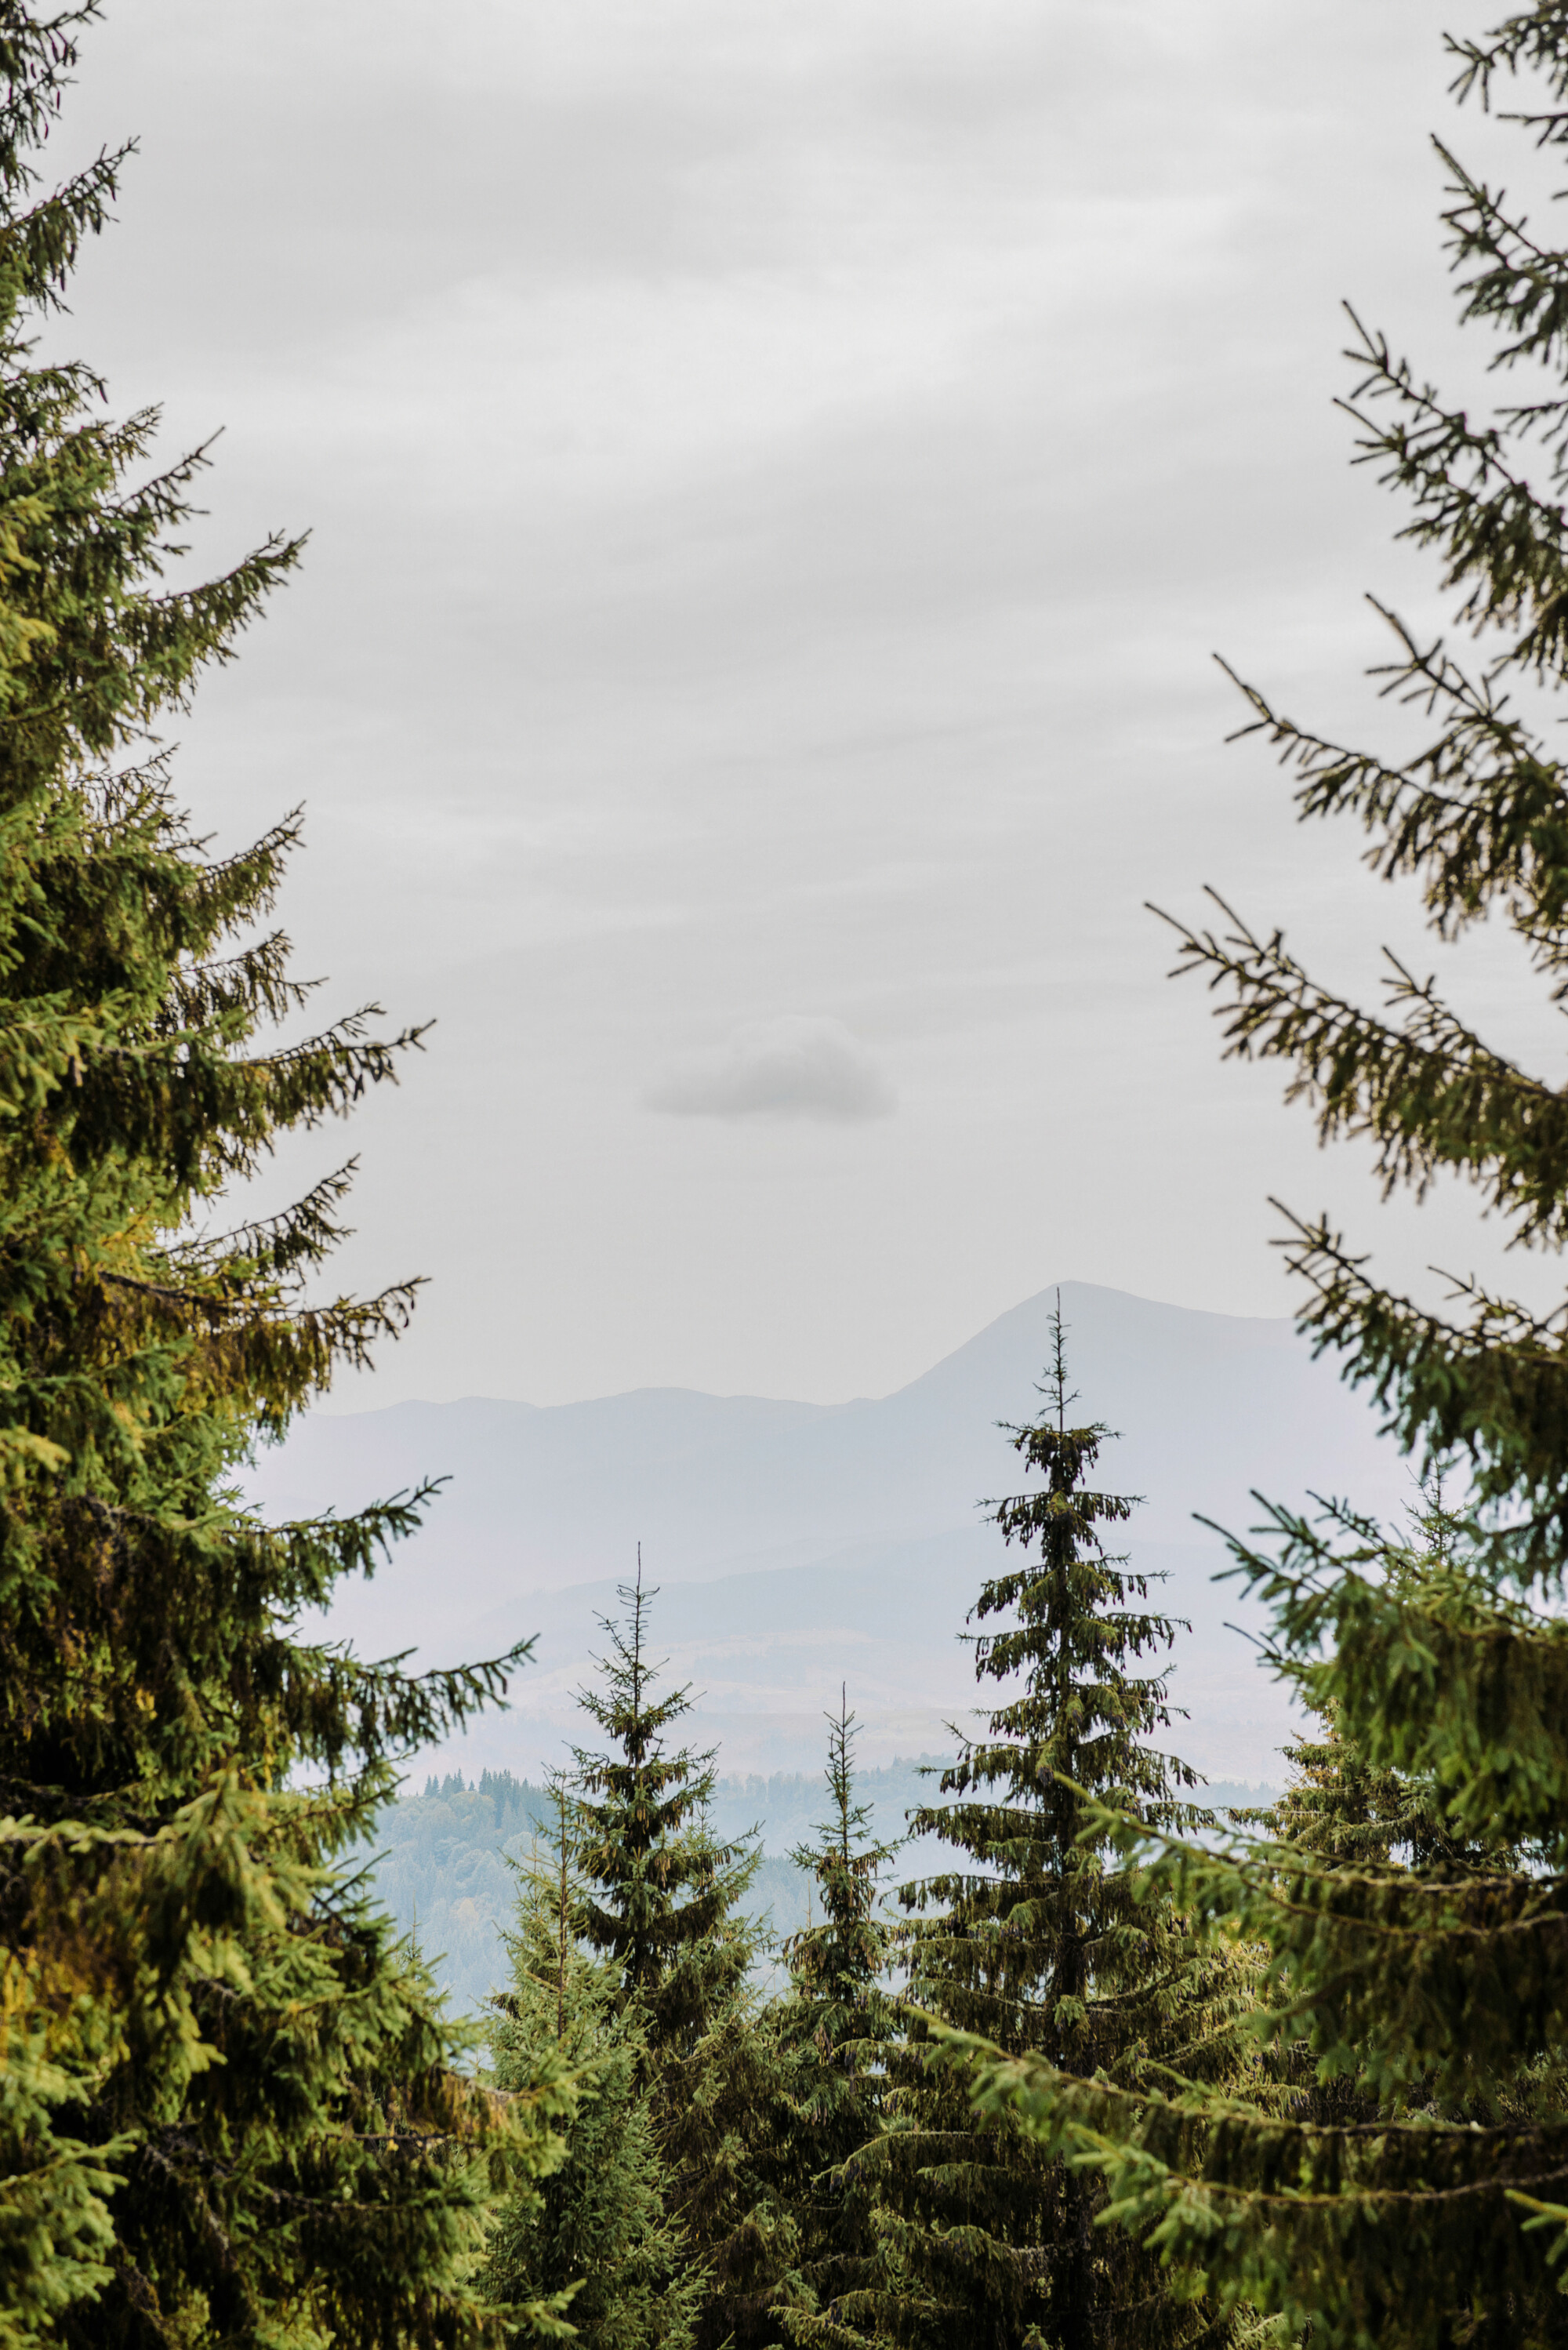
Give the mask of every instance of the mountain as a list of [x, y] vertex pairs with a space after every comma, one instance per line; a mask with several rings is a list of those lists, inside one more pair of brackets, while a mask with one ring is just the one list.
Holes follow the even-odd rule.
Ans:
[[[979, 1504], [1013, 1487], [1017, 1462], [997, 1424], [1030, 1416], [1047, 1349], [1054, 1286], [1020, 1305], [895, 1395], [828, 1406], [657, 1388], [555, 1408], [483, 1399], [307, 1418], [256, 1463], [252, 1498], [274, 1519], [349, 1509], [439, 1473], [452, 1480], [420, 1533], [374, 1580], [346, 1591], [327, 1620], [333, 1632], [379, 1656], [411, 1648], [428, 1663], [493, 1653], [524, 1633], [538, 1634], [535, 1661], [514, 1684], [514, 1711], [482, 1727], [445, 1761], [527, 1772], [553, 1761], [581, 1723], [572, 1700], [640, 1540], [649, 1580], [661, 1586], [654, 1618], [658, 1650], [703, 1693], [699, 1734], [720, 1741], [726, 1769], [811, 1769], [821, 1750], [821, 1714], [846, 1680], [870, 1762], [949, 1748], [948, 1721], [974, 1700], [972, 1677], [955, 1635], [1000, 1541]], [[1147, 1497], [1128, 1534], [1135, 1562], [1168, 1576], [1161, 1603], [1194, 1626], [1178, 1652], [1177, 1693], [1192, 1716], [1172, 1741], [1216, 1777], [1272, 1779], [1288, 1717], [1277, 1688], [1256, 1669], [1234, 1586], [1214, 1587], [1224, 1547], [1193, 1515], [1242, 1527], [1256, 1519], [1251, 1491], [1297, 1503], [1313, 1492], [1349, 1493], [1362, 1508], [1396, 1517], [1411, 1496], [1408, 1467], [1377, 1433], [1376, 1417], [1282, 1320], [1241, 1319], [1160, 1305], [1087, 1284], [1061, 1284], [1078, 1413], [1122, 1431], [1103, 1456], [1106, 1482]]]

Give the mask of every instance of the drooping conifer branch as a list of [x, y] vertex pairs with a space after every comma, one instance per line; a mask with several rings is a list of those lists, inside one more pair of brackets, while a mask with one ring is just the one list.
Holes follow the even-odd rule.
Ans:
[[1293, 1069], [1284, 1095], [1314, 1109], [1319, 1140], [1369, 1138], [1386, 1198], [1400, 1188], [1421, 1199], [1438, 1170], [1451, 1169], [1478, 1184], [1489, 1206], [1513, 1222], [1515, 1241], [1556, 1249], [1568, 1241], [1568, 1091], [1549, 1087], [1495, 1053], [1437, 996], [1435, 979], [1418, 980], [1386, 951], [1385, 1000], [1400, 1024], [1379, 1019], [1317, 984], [1287, 951], [1281, 931], [1261, 940], [1210, 890], [1231, 928], [1221, 933], [1173, 923], [1181, 942], [1176, 974], [1201, 971], [1231, 999], [1222, 1009], [1227, 1057], [1285, 1062]]
[[[1327, 1220], [1290, 1215], [1285, 1257], [1309, 1290], [1301, 1327], [1383, 1406], [1388, 1430], [1422, 1460], [1429, 1482], [1410, 1536], [1390, 1534], [1345, 1498], [1304, 1510], [1270, 1500], [1251, 1536], [1229, 1535], [1237, 1571], [1272, 1615], [1262, 1658], [1307, 1702], [1315, 1729], [1293, 1750], [1298, 1777], [1281, 1805], [1200, 1840], [1085, 1784], [1085, 1843], [1105, 1845], [1212, 1949], [1259, 1948], [1264, 1994], [1250, 2022], [1254, 2058], [1221, 2095], [1186, 2058], [1136, 2080], [1092, 2079], [1049, 2052], [947, 2036], [948, 2060], [971, 2069], [981, 2122], [1012, 2117], [1042, 2151], [1102, 2181], [1106, 2218], [1234, 2310], [1334, 2350], [1431, 2350], [1552, 2340], [1563, 2311], [1556, 2265], [1568, 2237], [1568, 2122], [1559, 2056], [1568, 2027], [1568, 1650], [1559, 1610], [1568, 1560], [1568, 1305], [1534, 1311], [1472, 1279], [1456, 1282], [1447, 1313], [1394, 1293]], [[1511, 670], [1554, 691], [1568, 679], [1568, 259], [1444, 148], [1461, 317], [1495, 333], [1494, 369], [1540, 370], [1541, 393], [1472, 420], [1358, 326], [1357, 452], [1415, 507], [1403, 536], [1435, 553], [1463, 625], [1504, 639], [1479, 678], [1394, 620], [1398, 655], [1373, 678], [1439, 729], [1409, 761], [1349, 749], [1294, 724], [1250, 687], [1251, 723], [1294, 772], [1303, 820], [1346, 813], [1366, 832], [1373, 871], [1417, 880], [1432, 931], [1447, 944], [1489, 916], [1506, 921], [1562, 1006], [1568, 960], [1568, 806], [1562, 766], [1500, 690]], [[1466, 1175], [1518, 1240], [1557, 1253], [1568, 1241], [1568, 1090], [1493, 1051], [1435, 984], [1391, 960], [1384, 1017], [1367, 1013], [1224, 909], [1224, 932], [1180, 923], [1180, 964], [1219, 988], [1229, 1052], [1281, 1063], [1324, 1140], [1369, 1141], [1383, 1191], [1421, 1195], [1444, 1168]], [[1480, 41], [1454, 41], [1459, 94], [1490, 100], [1498, 78], [1538, 69], [1554, 104], [1514, 118], [1549, 152], [1568, 140], [1568, 0], [1541, 0]]]

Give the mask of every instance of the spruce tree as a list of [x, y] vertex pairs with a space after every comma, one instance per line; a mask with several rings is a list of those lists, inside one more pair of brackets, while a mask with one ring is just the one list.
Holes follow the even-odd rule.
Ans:
[[348, 1109], [415, 1038], [378, 1035], [374, 1007], [286, 1047], [265, 1034], [300, 1003], [281, 931], [259, 932], [300, 831], [292, 816], [236, 856], [211, 857], [177, 806], [155, 728], [223, 660], [301, 551], [279, 537], [207, 584], [166, 586], [202, 455], [149, 474], [155, 414], [115, 421], [86, 365], [40, 363], [31, 338], [62, 299], [81, 240], [103, 228], [126, 156], [105, 156], [50, 194], [34, 172], [92, 6], [45, 14], [0, 5], [0, 2339], [116, 2350], [179, 2344], [461, 2345], [499, 2334], [466, 2278], [493, 2191], [545, 2170], [571, 2091], [547, 2069], [503, 2112], [460, 2068], [462, 2047], [418, 1965], [337, 1864], [394, 1788], [400, 1754], [452, 1733], [522, 1657], [418, 1679], [294, 1629], [417, 1521], [422, 1492], [353, 1517], [268, 1528], [244, 1509], [235, 1482], [248, 1451], [406, 1319], [411, 1290], [312, 1303], [309, 1284], [333, 1246], [348, 1170], [273, 1220], [214, 1233], [207, 1222], [223, 1187], [259, 1170], [281, 1136]]
[[521, 1866], [517, 1918], [507, 1940], [511, 1981], [492, 2002], [498, 2015], [489, 2033], [493, 2081], [504, 2095], [529, 2088], [545, 2064], [566, 2066], [576, 2088], [578, 2105], [566, 2130], [563, 2159], [543, 2186], [513, 2198], [501, 2211], [490, 2237], [480, 2282], [496, 2302], [515, 2306], [559, 2298], [585, 2350], [687, 2350], [698, 2290], [680, 2232], [665, 2216], [665, 2172], [655, 2139], [640, 2009], [619, 1999], [620, 1977], [613, 1962], [587, 1955], [577, 1938], [582, 1892], [573, 1871], [565, 1793], [561, 1790], [553, 1851], [535, 1849]]
[[1095, 1829], [1095, 1800], [1149, 1824], [1183, 1820], [1193, 1773], [1147, 1742], [1170, 1721], [1165, 1674], [1137, 1668], [1172, 1645], [1178, 1625], [1148, 1607], [1148, 1577], [1104, 1548], [1104, 1531], [1128, 1519], [1136, 1503], [1088, 1482], [1109, 1431], [1102, 1423], [1070, 1424], [1064, 1330], [1057, 1301], [1044, 1418], [1013, 1432], [1014, 1447], [1043, 1482], [994, 1506], [995, 1520], [1021, 1559], [983, 1585], [971, 1619], [997, 1625], [974, 1636], [976, 1678], [1003, 1684], [1001, 1700], [940, 1781], [940, 1801], [913, 1814], [913, 1834], [940, 1839], [958, 1856], [900, 1895], [913, 1918], [900, 1948], [915, 2016], [909, 2044], [891, 2062], [893, 2128], [872, 2146], [891, 2278], [846, 2307], [880, 2340], [1017, 2350], [1041, 2343], [1064, 2350], [1214, 2339], [1214, 2313], [1179, 2302], [1165, 2290], [1158, 2265], [1127, 2238], [1096, 2226], [1105, 2196], [1095, 2178], [1044, 2153], [1002, 2113], [975, 2123], [964, 2077], [928, 2039], [922, 2015], [1081, 2077], [1137, 2083], [1145, 2064], [1221, 2031], [1235, 1991], [1233, 1966], [1199, 1955], [1169, 1903], [1155, 1900]]
[[789, 1857], [814, 1878], [822, 1917], [785, 1941], [782, 1954], [790, 1980], [775, 2023], [788, 2062], [789, 2124], [782, 2135], [781, 2193], [794, 2215], [796, 2246], [788, 2306], [780, 2318], [786, 2338], [803, 2350], [824, 2350], [840, 2336], [836, 2316], [847, 2294], [875, 2293], [881, 2271], [873, 2199], [873, 2173], [864, 2151], [880, 2132], [887, 2053], [898, 2033], [898, 2009], [888, 1982], [891, 1927], [880, 1912], [880, 1878], [899, 1848], [873, 1835], [870, 1807], [857, 1800], [854, 1759], [855, 1719], [842, 1690], [840, 1711], [828, 1717], [827, 1815], [816, 1828], [816, 1842], [798, 1845]]
[[640, 2012], [658, 2144], [667, 2174], [667, 2215], [679, 2225], [704, 2288], [695, 2328], [699, 2350], [711, 2350], [732, 2336], [750, 2339], [792, 2258], [788, 2225], [765, 2190], [761, 2153], [781, 2119], [777, 2053], [751, 1977], [761, 1950], [761, 1932], [742, 1908], [761, 1859], [753, 1839], [722, 1842], [711, 1831], [710, 1807], [717, 1776], [714, 1750], [667, 1749], [666, 1736], [692, 1708], [689, 1687], [654, 1695], [662, 1667], [647, 1655], [649, 1607], [658, 1592], [643, 1588], [639, 1546], [636, 1582], [618, 1587], [625, 1617], [600, 1619], [610, 1647], [599, 1662], [603, 1687], [580, 1691], [580, 1702], [611, 1743], [607, 1753], [574, 1747], [572, 1837], [586, 1887], [578, 1915], [584, 1939], [618, 1971], [620, 2001]]
[[572, 1837], [586, 1885], [580, 1917], [585, 1939], [619, 1970], [622, 2002], [636, 2000], [645, 2011], [649, 2061], [655, 2071], [689, 2055], [742, 1983], [752, 1950], [747, 1937], [727, 1931], [754, 1877], [759, 1857], [746, 1840], [721, 1845], [710, 1832], [707, 1815], [717, 1777], [715, 1750], [666, 1749], [666, 1733], [692, 1709], [689, 1687], [652, 1697], [662, 1667], [647, 1655], [648, 1621], [657, 1589], [644, 1590], [639, 1544], [635, 1583], [618, 1586], [625, 1619], [600, 1618], [610, 1649], [597, 1661], [604, 1685], [579, 1691], [579, 1702], [611, 1743], [607, 1753], [574, 1747]]
[[[1451, 1461], [1466, 1490], [1440, 1545], [1423, 1550], [1341, 1504], [1305, 1513], [1276, 1505], [1234, 1549], [1238, 1569], [1273, 1607], [1275, 1655], [1366, 1783], [1428, 1791], [1440, 1835], [1325, 1839], [1298, 1799], [1291, 1842], [1254, 1842], [1219, 1855], [1172, 1842], [1150, 1854], [1154, 1878], [1220, 1936], [1246, 1935], [1268, 1950], [1270, 1994], [1257, 2025], [1272, 2077], [1303, 2053], [1321, 2090], [1351, 2082], [1364, 2109], [1333, 2116], [1234, 2098], [1220, 2108], [1196, 2086], [1128, 2098], [1031, 2059], [977, 2058], [979, 2109], [1021, 2118], [1044, 2147], [1100, 2168], [1121, 2222], [1228, 2298], [1243, 2298], [1324, 2348], [1541, 2345], [1568, 2341], [1568, 1651], [1562, 1606], [1568, 1552], [1568, 1309], [1538, 1311], [1472, 1281], [1433, 1311], [1379, 1284], [1360, 1248], [1310, 1217], [1293, 1224], [1303, 1327], [1385, 1405], [1391, 1430], [1428, 1467]], [[1512, 398], [1480, 419], [1421, 381], [1380, 335], [1355, 328], [1357, 452], [1413, 504], [1404, 535], [1433, 551], [1481, 650], [1469, 660], [1389, 619], [1395, 639], [1382, 690], [1415, 706], [1428, 732], [1408, 759], [1345, 748], [1288, 721], [1250, 687], [1252, 720], [1293, 771], [1303, 819], [1346, 816], [1366, 834], [1375, 871], [1413, 880], [1445, 949], [1488, 918], [1510, 931], [1554, 1001], [1568, 973], [1568, 775], [1550, 733], [1550, 700], [1568, 673], [1568, 255], [1444, 148], [1450, 183], [1446, 220], [1464, 322], [1491, 328]], [[1516, 1246], [1553, 1253], [1568, 1235], [1568, 1095], [1489, 1045], [1429, 980], [1391, 962], [1384, 1007], [1371, 1011], [1312, 979], [1284, 946], [1229, 915], [1221, 930], [1182, 929], [1183, 962], [1217, 984], [1231, 1053], [1282, 1062], [1324, 1138], [1365, 1137], [1386, 1189], [1421, 1192], [1445, 1170], [1467, 1178]], [[1512, 120], [1555, 171], [1568, 139], [1568, 4], [1542, 0], [1480, 38], [1449, 39], [1460, 100], [1536, 86]]]

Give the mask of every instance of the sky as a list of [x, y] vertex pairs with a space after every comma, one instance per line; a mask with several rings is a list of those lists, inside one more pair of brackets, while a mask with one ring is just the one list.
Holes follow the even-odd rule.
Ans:
[[[433, 1020], [424, 1050], [352, 1122], [292, 1142], [259, 1188], [276, 1205], [355, 1149], [362, 1159], [343, 1285], [430, 1276], [412, 1331], [338, 1407], [485, 1393], [547, 1403], [659, 1383], [831, 1400], [892, 1390], [1049, 1280], [1076, 1278], [1229, 1314], [1290, 1310], [1269, 1195], [1334, 1213], [1387, 1277], [1436, 1296], [1427, 1264], [1488, 1268], [1492, 1243], [1463, 1192], [1385, 1209], [1356, 1149], [1321, 1154], [1275, 1072], [1224, 1066], [1200, 985], [1168, 983], [1172, 939], [1144, 901], [1194, 918], [1209, 884], [1338, 986], [1369, 989], [1384, 939], [1429, 962], [1409, 900], [1365, 876], [1350, 833], [1300, 830], [1266, 752], [1223, 742], [1242, 713], [1215, 650], [1306, 723], [1388, 743], [1401, 726], [1361, 677], [1386, 645], [1368, 590], [1430, 626], [1443, 617], [1429, 564], [1393, 538], [1403, 513], [1352, 456], [1344, 300], [1470, 398], [1486, 352], [1453, 328], [1434, 129], [1478, 165], [1529, 178], [1518, 138], [1451, 104], [1436, 0], [649, 0], [109, 1], [55, 146], [61, 167], [134, 134], [116, 227], [87, 255], [53, 346], [92, 361], [119, 409], [161, 401], [170, 452], [221, 431], [191, 561], [215, 567], [275, 527], [311, 532], [305, 567], [179, 728], [178, 790], [222, 850], [304, 800], [308, 835], [281, 909], [323, 1014], [375, 998], [395, 1024]], [[1482, 935], [1454, 980], [1460, 1005], [1558, 1082], [1559, 1036], [1503, 940]]]

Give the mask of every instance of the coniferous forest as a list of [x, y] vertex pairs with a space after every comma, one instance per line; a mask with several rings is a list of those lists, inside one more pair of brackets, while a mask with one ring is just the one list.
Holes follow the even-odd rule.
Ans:
[[[1378, 1399], [1421, 1483], [1407, 1524], [1376, 1523], [1346, 1496], [1226, 1537], [1307, 1719], [1278, 1803], [1226, 1809], [1186, 1765], [1168, 1679], [1184, 1631], [1137, 1561], [1136, 1497], [1117, 1492], [1061, 1315], [992, 1515], [1006, 1552], [970, 1610], [976, 1710], [888, 1828], [857, 1765], [853, 1683], [826, 1722], [816, 1813], [789, 1855], [809, 1906], [774, 1939], [758, 1892], [763, 1848], [721, 1805], [721, 1755], [696, 1743], [692, 1694], [662, 1669], [657, 1590], [636, 1565], [607, 1620], [576, 1744], [545, 1787], [484, 1783], [498, 1834], [526, 1816], [500, 1976], [477, 2025], [454, 2021], [421, 1946], [379, 1908], [363, 1857], [410, 1764], [526, 1682], [530, 1638], [460, 1669], [419, 1675], [301, 1630], [343, 1577], [367, 1575], [440, 1498], [419, 1482], [363, 1513], [268, 1524], [243, 1502], [246, 1461], [408, 1319], [415, 1281], [370, 1297], [329, 1295], [351, 1159], [265, 1222], [223, 1211], [286, 1138], [350, 1113], [423, 1039], [365, 1004], [311, 1027], [274, 910], [301, 830], [293, 812], [237, 856], [212, 858], [163, 735], [303, 556], [280, 535], [202, 584], [171, 586], [207, 452], [154, 466], [155, 413], [117, 419], [89, 364], [47, 359], [82, 244], [105, 230], [129, 148], [55, 185], [43, 152], [94, 15], [3, 1], [0, 24], [0, 2350], [372, 2350], [576, 2340], [602, 2350], [1184, 2350], [1276, 2342], [1345, 2350], [1522, 2350], [1568, 2343], [1568, 1312], [1540, 1312], [1471, 1282], [1435, 1314], [1373, 1281], [1362, 1236], [1291, 1218], [1303, 1332]], [[1480, 421], [1354, 322], [1355, 454], [1387, 484], [1468, 633], [1463, 655], [1387, 616], [1391, 651], [1375, 688], [1420, 717], [1421, 747], [1400, 764], [1313, 733], [1246, 683], [1242, 729], [1274, 746], [1303, 823], [1332, 818], [1378, 876], [1414, 879], [1439, 945], [1489, 920], [1515, 937], [1552, 1002], [1568, 991], [1568, 785], [1545, 700], [1568, 674], [1568, 258], [1444, 147], [1458, 305], [1509, 396]], [[1389, 1193], [1462, 1174], [1522, 1250], [1568, 1238], [1568, 1097], [1490, 1045], [1400, 963], [1374, 1010], [1335, 994], [1220, 901], [1213, 928], [1174, 920], [1178, 970], [1209, 983], [1231, 1056], [1274, 1063], [1324, 1138], [1362, 1137]], [[1540, 0], [1489, 34], [1449, 39], [1456, 102], [1503, 111], [1550, 163], [1568, 146], [1568, 0]]]

